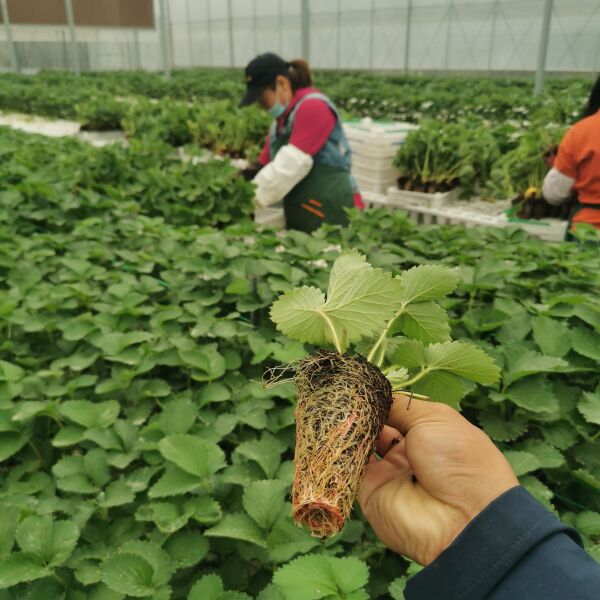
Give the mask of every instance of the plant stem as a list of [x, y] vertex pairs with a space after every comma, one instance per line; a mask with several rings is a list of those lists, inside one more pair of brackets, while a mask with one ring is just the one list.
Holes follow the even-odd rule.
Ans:
[[63, 578], [54, 572], [54, 573], [51, 574], [51, 577], [59, 583], [65, 589], [67, 589], [67, 585]]
[[557, 493], [554, 493], [554, 497], [555, 497], [565, 503], [574, 507], [585, 510], [590, 510], [590, 508], [572, 500]]
[[401, 393], [415, 399], [420, 400], [424, 400], [428, 401], [432, 399], [428, 396], [423, 395], [415, 393], [411, 391], [400, 389], [395, 389], [391, 391], [394, 393]]
[[30, 440], [26, 444], [32, 449], [42, 465], [44, 464], [44, 460], [35, 444]]
[[473, 306], [473, 305], [477, 292], [476, 290], [472, 290], [469, 294], [468, 309], [466, 310], [471, 310]]
[[414, 376], [414, 377], [403, 384], [404, 387], [408, 387], [415, 384], [415, 383], [421, 379], [429, 373], [431, 369], [429, 368], [424, 368], [426, 369], [421, 369], [421, 371]]
[[381, 351], [378, 361], [376, 363], [378, 368], [382, 369], [381, 368], [383, 364], [385, 356], [385, 352], [383, 351]]
[[341, 354], [343, 353], [340, 342], [338, 337], [334, 326], [329, 317], [321, 310], [315, 311], [326, 321], [332, 334], [333, 341], [337, 351]]
[[404, 303], [393, 316], [388, 323], [385, 328], [381, 335], [371, 350], [367, 358], [368, 362], [372, 362], [375, 355], [378, 349], [381, 345], [385, 339], [394, 322], [400, 317], [404, 310], [406, 305]]

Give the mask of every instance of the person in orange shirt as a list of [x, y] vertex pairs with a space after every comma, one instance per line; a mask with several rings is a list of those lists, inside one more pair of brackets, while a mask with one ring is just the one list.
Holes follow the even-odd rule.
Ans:
[[572, 224], [583, 223], [591, 224], [600, 230], [600, 77], [598, 77], [591, 94], [583, 118], [568, 130], [558, 148], [558, 153], [550, 170], [545, 177], [542, 190], [543, 196], [550, 204], [559, 205], [567, 201], [576, 193], [577, 200], [571, 220]]

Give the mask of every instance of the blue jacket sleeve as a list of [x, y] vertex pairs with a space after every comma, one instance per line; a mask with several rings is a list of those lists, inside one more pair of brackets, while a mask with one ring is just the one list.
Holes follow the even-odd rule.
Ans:
[[560, 521], [522, 487], [515, 487], [496, 499], [469, 524], [446, 550], [433, 562], [408, 581], [405, 592], [405, 600], [567, 600], [598, 600], [600, 596], [600, 566], [581, 548], [581, 540], [577, 532]]

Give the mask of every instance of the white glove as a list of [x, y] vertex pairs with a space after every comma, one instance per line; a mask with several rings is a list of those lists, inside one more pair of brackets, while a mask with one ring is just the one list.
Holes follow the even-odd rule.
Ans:
[[278, 203], [303, 179], [307, 176], [313, 165], [313, 157], [290, 144], [281, 147], [273, 160], [260, 170], [253, 181], [257, 186], [255, 198], [256, 204], [261, 207], [266, 207]]
[[542, 193], [544, 198], [552, 205], [560, 205], [569, 199], [575, 180], [563, 174], [555, 168], [552, 168], [547, 174], [544, 180]]

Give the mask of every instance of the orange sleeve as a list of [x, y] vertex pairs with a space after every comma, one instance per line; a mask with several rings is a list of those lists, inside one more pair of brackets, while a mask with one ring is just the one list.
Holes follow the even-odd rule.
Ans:
[[564, 175], [573, 179], [577, 179], [578, 166], [576, 157], [577, 141], [574, 129], [572, 127], [565, 135], [559, 146], [558, 152], [554, 166], [559, 171]]

